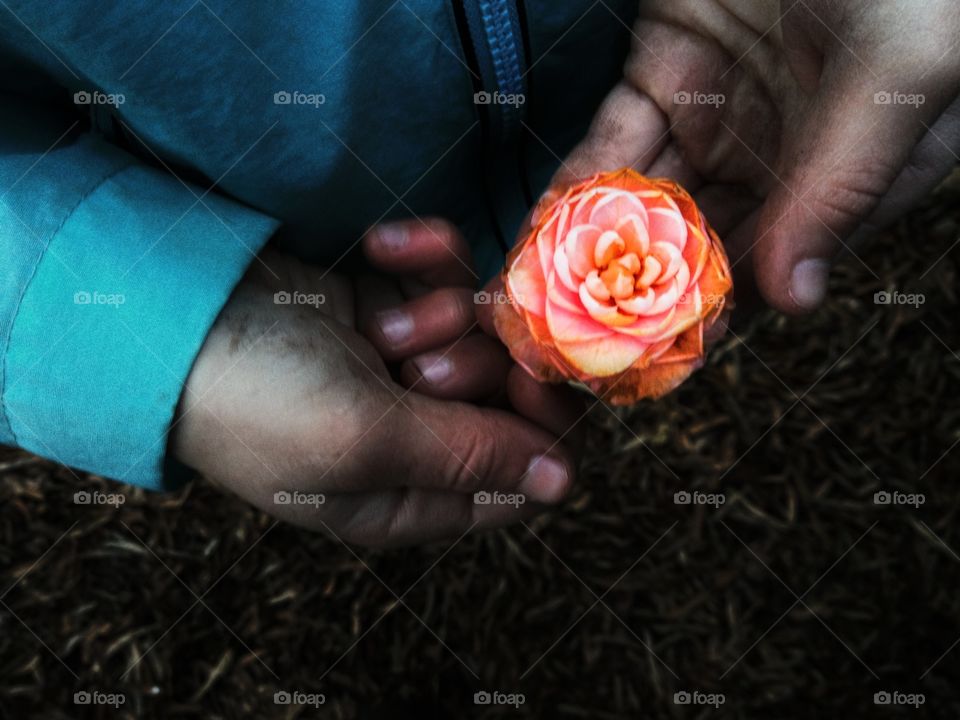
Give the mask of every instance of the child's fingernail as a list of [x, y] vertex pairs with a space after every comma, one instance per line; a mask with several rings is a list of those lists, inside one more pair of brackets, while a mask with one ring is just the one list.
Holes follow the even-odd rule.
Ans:
[[829, 262], [824, 259], [809, 259], [798, 262], [791, 274], [790, 294], [795, 303], [805, 309], [811, 310], [817, 308], [826, 297], [829, 268]]
[[535, 502], [548, 503], [555, 503], [562, 499], [569, 488], [570, 480], [568, 471], [564, 463], [550, 456], [542, 455], [534, 458], [529, 464], [526, 475], [520, 484], [519, 490], [530, 499]]
[[406, 245], [408, 238], [408, 234], [404, 225], [399, 223], [385, 223], [377, 226], [376, 231], [377, 236], [381, 244], [388, 249], [394, 251], [401, 249]]
[[436, 385], [445, 382], [454, 372], [453, 362], [445, 355], [428, 354], [422, 355], [414, 359], [415, 366], [425, 382]]
[[376, 314], [376, 321], [384, 337], [392, 344], [404, 344], [411, 336], [414, 329], [414, 324], [412, 319], [407, 313], [394, 309], [383, 311]]

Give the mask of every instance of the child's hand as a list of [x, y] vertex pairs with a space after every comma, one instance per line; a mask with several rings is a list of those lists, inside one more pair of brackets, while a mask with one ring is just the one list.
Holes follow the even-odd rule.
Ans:
[[734, 260], [752, 250], [756, 281], [767, 302], [786, 312], [814, 309], [825, 296], [828, 264], [858, 228], [887, 225], [932, 189], [955, 164], [960, 147], [960, 47], [960, 5], [954, 0], [762, 0], [678, 0], [642, 3], [624, 79], [606, 98], [586, 139], [573, 152], [557, 176], [560, 182], [627, 165], [649, 175], [674, 177], [690, 189], [728, 245]]
[[[538, 385], [512, 365], [500, 344], [477, 331], [472, 286], [474, 279], [465, 243], [451, 226], [438, 220], [400, 222], [373, 230], [364, 241], [365, 254], [380, 269], [405, 275], [401, 284], [381, 277], [348, 278], [330, 274], [272, 250], [265, 251], [236, 290], [206, 340], [188, 380], [169, 445], [175, 456], [273, 515], [311, 528], [326, 530], [347, 541], [376, 546], [403, 544], [459, 535], [473, 526], [490, 527], [525, 518], [541, 503], [556, 503], [568, 492], [574, 477], [574, 462], [558, 436], [574, 425], [577, 417], [555, 390]], [[475, 504], [473, 494], [481, 490], [526, 494], [525, 505]], [[509, 397], [516, 411], [483, 408], [457, 400], [495, 397]], [[404, 388], [392, 379], [384, 360], [399, 363]], [[275, 492], [293, 494], [294, 503], [276, 503]], [[291, 304], [275, 303], [277, 292], [290, 293]], [[323, 505], [300, 504], [312, 500], [308, 494], [323, 494]], [[304, 303], [321, 294], [325, 300], [316, 306]], [[372, 341], [366, 340], [356, 328], [365, 328]]]

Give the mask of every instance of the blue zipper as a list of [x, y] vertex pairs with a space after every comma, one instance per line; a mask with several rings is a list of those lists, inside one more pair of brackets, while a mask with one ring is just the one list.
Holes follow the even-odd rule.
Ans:
[[465, 14], [478, 67], [488, 112], [495, 135], [501, 143], [507, 143], [515, 138], [520, 129], [524, 113], [526, 95], [525, 68], [526, 63], [522, 41], [522, 31], [517, 5], [513, 0], [462, 0]]

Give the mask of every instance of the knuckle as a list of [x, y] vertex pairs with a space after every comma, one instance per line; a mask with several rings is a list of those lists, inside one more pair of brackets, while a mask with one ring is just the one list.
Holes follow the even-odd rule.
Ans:
[[446, 312], [445, 321], [448, 326], [454, 328], [464, 328], [476, 321], [476, 312], [473, 299], [473, 294], [469, 289], [453, 288], [448, 288], [440, 291], [443, 295], [443, 306]]
[[805, 187], [801, 183], [798, 195], [800, 208], [812, 213], [826, 226], [833, 229], [852, 230], [881, 200], [896, 174], [896, 169], [881, 160], [869, 160], [865, 162], [851, 163], [848, 167], [836, 170], [834, 175], [827, 181], [822, 178], [810, 180]]
[[455, 226], [448, 221], [441, 218], [431, 218], [425, 221], [426, 230], [433, 239], [448, 250], [454, 252], [457, 248], [459, 240], [459, 232]]
[[495, 471], [497, 454], [496, 441], [492, 435], [482, 432], [480, 428], [474, 427], [464, 433], [456, 446], [450, 448], [447, 470], [447, 475], [450, 479], [451, 489], [457, 492], [473, 492], [490, 486]]

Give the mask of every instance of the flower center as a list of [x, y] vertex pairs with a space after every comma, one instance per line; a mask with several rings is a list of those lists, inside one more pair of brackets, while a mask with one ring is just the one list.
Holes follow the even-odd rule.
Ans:
[[636, 253], [631, 252], [616, 256], [599, 269], [599, 275], [611, 297], [618, 299], [626, 299], [632, 296], [637, 285], [637, 278], [643, 267], [643, 263]]

